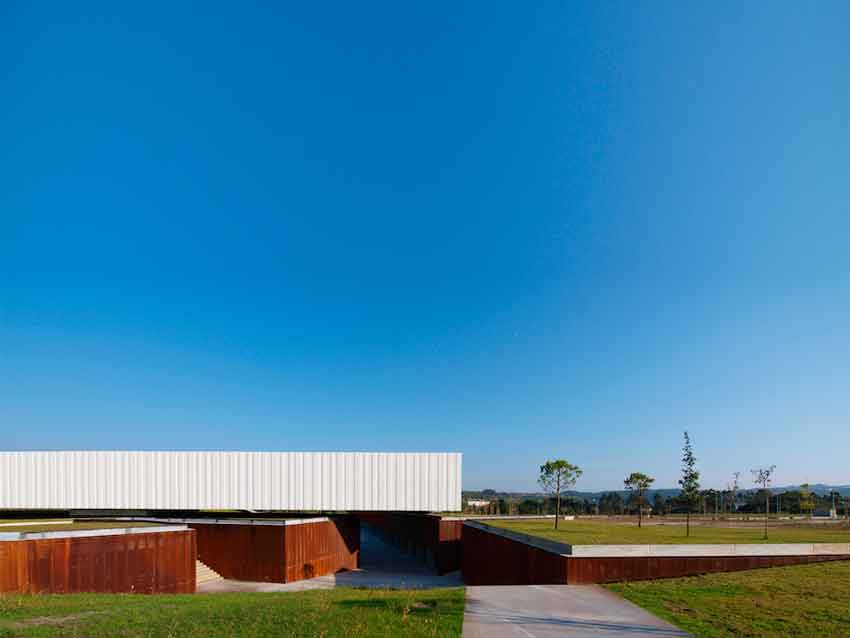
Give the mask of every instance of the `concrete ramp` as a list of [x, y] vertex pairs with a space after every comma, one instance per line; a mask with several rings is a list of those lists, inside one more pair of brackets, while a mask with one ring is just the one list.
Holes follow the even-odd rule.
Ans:
[[692, 636], [600, 586], [543, 585], [521, 586], [467, 586], [467, 599], [463, 630], [463, 638], [598, 638], [602, 637], [623, 638], [681, 638]]

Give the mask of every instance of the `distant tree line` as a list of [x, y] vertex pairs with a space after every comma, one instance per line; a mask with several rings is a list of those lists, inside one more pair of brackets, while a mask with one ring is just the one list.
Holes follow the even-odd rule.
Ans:
[[[706, 489], [701, 491], [693, 512], [703, 516], [723, 516], [730, 513], [751, 514], [765, 514], [766, 490], [739, 491]], [[511, 496], [491, 490], [484, 490], [471, 496], [464, 494], [470, 500], [490, 500], [489, 506], [477, 508], [465, 507], [465, 511], [486, 515], [554, 515], [556, 507], [555, 497], [529, 496]], [[562, 497], [561, 510], [564, 515], [638, 515], [638, 496], [611, 490], [594, 499], [569, 496]], [[818, 494], [802, 486], [800, 490], [786, 491], [782, 493], [768, 493], [771, 500], [770, 512], [799, 516], [828, 514], [833, 504], [833, 494]], [[656, 516], [684, 513], [687, 504], [677, 497], [669, 497], [660, 492], [649, 490], [644, 497], [644, 512]], [[835, 493], [836, 510], [839, 516], [850, 516], [850, 498]]]
[[689, 433], [685, 430], [681, 461], [680, 492], [671, 496], [650, 489], [656, 479], [642, 472], [631, 472], [624, 481], [625, 491], [613, 491], [589, 498], [569, 493], [583, 473], [581, 468], [563, 459], [550, 460], [540, 466], [539, 482], [545, 494], [510, 495], [490, 490], [464, 494], [464, 510], [475, 514], [496, 515], [556, 515], [554, 525], [558, 529], [558, 515], [637, 515], [639, 527], [644, 515], [686, 514], [686, 535], [690, 535], [692, 513], [704, 516], [721, 517], [730, 514], [764, 514], [764, 539], [768, 537], [768, 522], [772, 514], [804, 515], [829, 514], [833, 509], [837, 516], [850, 517], [850, 499], [834, 491], [828, 494], [818, 494], [806, 484], [798, 490], [779, 492], [771, 489], [775, 466], [771, 465], [751, 470], [756, 490], [741, 490], [739, 472], [735, 472], [725, 490], [701, 489], [700, 476]]

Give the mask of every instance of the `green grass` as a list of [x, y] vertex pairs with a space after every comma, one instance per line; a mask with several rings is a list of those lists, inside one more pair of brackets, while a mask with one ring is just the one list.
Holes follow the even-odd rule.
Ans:
[[526, 520], [484, 520], [488, 524], [573, 545], [608, 544], [656, 544], [745, 543], [850, 543], [850, 527], [845, 523], [833, 525], [796, 525], [782, 524], [771, 527], [767, 541], [763, 541], [763, 527], [757, 524], [746, 527], [725, 527], [711, 526], [706, 523], [691, 526], [691, 534], [686, 538], [684, 525], [658, 524], [645, 525], [639, 529], [635, 523], [611, 522], [600, 520], [577, 520], [560, 522], [558, 531], [554, 529], [552, 520]]
[[153, 526], [158, 524], [152, 523], [124, 521], [104, 522], [77, 522], [53, 524], [44, 524], [44, 521], [34, 521], [30, 522], [23, 522], [19, 525], [6, 526], [0, 527], [0, 533], [21, 532], [50, 532], [121, 528]]
[[850, 560], [812, 565], [786, 567], [633, 583], [608, 585], [609, 588], [635, 603], [701, 638], [756, 638], [829, 637], [850, 636]]
[[182, 638], [278, 637], [411, 638], [460, 638], [462, 629], [464, 602], [463, 588], [422, 591], [398, 591], [355, 589], [346, 588], [289, 593], [250, 593], [157, 596], [94, 594], [28, 596], [0, 596], [0, 638], [162, 638], [178, 636]]

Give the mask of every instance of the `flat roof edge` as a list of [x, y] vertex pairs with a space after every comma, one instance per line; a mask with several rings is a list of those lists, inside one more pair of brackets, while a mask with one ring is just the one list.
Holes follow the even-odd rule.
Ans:
[[162, 533], [189, 530], [187, 525], [162, 525], [160, 526], [153, 526], [118, 528], [52, 531], [28, 532], [0, 532], [0, 542], [7, 541], [44, 540], [56, 539], [89, 537], [112, 536], [135, 534]]

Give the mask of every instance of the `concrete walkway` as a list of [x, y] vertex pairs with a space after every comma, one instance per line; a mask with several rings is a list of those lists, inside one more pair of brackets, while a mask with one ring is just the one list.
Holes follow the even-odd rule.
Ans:
[[552, 638], [556, 637], [583, 638], [611, 637], [616, 638], [662, 638], [685, 637], [690, 635], [609, 591], [599, 586], [550, 585], [546, 586], [467, 586], [467, 599], [463, 630], [463, 638]]
[[440, 576], [433, 574], [408, 574], [393, 572], [384, 572], [360, 569], [289, 583], [274, 583], [225, 580], [211, 581], [198, 586], [197, 593], [254, 592], [294, 592], [315, 589], [331, 589], [337, 587], [350, 587], [380, 589], [428, 589], [452, 587], [461, 587], [463, 583], [457, 573]]

